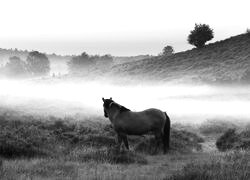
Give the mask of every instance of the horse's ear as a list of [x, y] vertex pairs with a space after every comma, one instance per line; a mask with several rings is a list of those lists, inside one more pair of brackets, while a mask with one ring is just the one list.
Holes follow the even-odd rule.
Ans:
[[104, 97], [103, 99], [102, 97], [103, 103], [105, 101]]
[[112, 100], [112, 97], [110, 97], [110, 100]]

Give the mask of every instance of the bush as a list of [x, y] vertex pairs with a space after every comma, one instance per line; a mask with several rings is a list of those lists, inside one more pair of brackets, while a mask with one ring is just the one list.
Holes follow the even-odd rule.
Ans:
[[248, 130], [244, 131], [240, 133], [238, 133], [234, 130], [236, 129], [230, 129], [227, 131], [220, 137], [218, 139], [216, 142], [216, 144], [217, 148], [221, 151], [224, 151], [234, 149], [249, 149], [250, 147], [250, 131]]
[[194, 30], [191, 31], [188, 37], [188, 42], [192, 45], [196, 46], [198, 48], [204, 47], [205, 43], [210, 40], [214, 37], [213, 32], [213, 30], [208, 26], [210, 25], [202, 24], [195, 24], [195, 26]]
[[238, 140], [240, 140], [238, 135], [236, 134], [235, 129], [230, 129], [228, 130], [220, 137], [219, 138], [216, 142], [216, 144], [217, 148], [221, 151], [225, 151], [233, 148], [235, 144], [236, 143], [240, 141]]
[[41, 156], [48, 155], [50, 150], [53, 148], [48, 146], [54, 143], [50, 142], [53, 139], [47, 131], [43, 131], [34, 126], [27, 126], [23, 125], [25, 126], [20, 126], [15, 129], [8, 127], [1, 128], [0, 135], [0, 155], [9, 158], [17, 157], [21, 157], [25, 156], [26, 157]]
[[170, 143], [171, 149], [172, 149], [179, 152], [187, 152], [200, 151], [201, 149], [202, 148], [200, 143], [204, 142], [203, 138], [194, 133], [189, 132], [185, 130], [172, 130], [171, 133], [171, 140], [170, 138], [171, 145]]

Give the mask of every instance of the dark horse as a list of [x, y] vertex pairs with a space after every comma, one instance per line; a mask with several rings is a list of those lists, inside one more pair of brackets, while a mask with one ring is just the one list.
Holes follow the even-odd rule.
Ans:
[[109, 118], [118, 136], [118, 148], [120, 148], [122, 141], [123, 141], [127, 149], [129, 149], [128, 141], [127, 139], [127, 135], [142, 135], [152, 131], [155, 135], [156, 141], [157, 146], [159, 146], [161, 139], [163, 143], [163, 150], [165, 154], [169, 148], [170, 138], [170, 120], [167, 114], [158, 109], [147, 109], [143, 111], [139, 112], [134, 112], [128, 109], [112, 100], [112, 98], [108, 99], [102, 98], [103, 102], [104, 112], [104, 117]]

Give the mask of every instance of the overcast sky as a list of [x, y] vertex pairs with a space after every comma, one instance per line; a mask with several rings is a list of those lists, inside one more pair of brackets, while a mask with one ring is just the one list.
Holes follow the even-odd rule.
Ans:
[[194, 23], [204, 23], [208, 24], [214, 29], [215, 37], [213, 41], [221, 40], [244, 32], [250, 27], [250, 13], [249, 9], [250, 5], [249, 0], [161, 0], [21, 0], [0, 0], [0, 48], [13, 48], [33, 50], [38, 50], [44, 52], [62, 54], [78, 54], [85, 51], [91, 54], [133, 55], [144, 54], [158, 54], [165, 45], [172, 45], [176, 51], [180, 51], [192, 48], [186, 40], [190, 30], [194, 28]]

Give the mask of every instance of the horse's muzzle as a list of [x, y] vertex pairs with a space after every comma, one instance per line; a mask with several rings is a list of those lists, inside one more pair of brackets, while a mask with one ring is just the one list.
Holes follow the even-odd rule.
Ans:
[[108, 115], [106, 111], [104, 109], [104, 117], [108, 118]]

